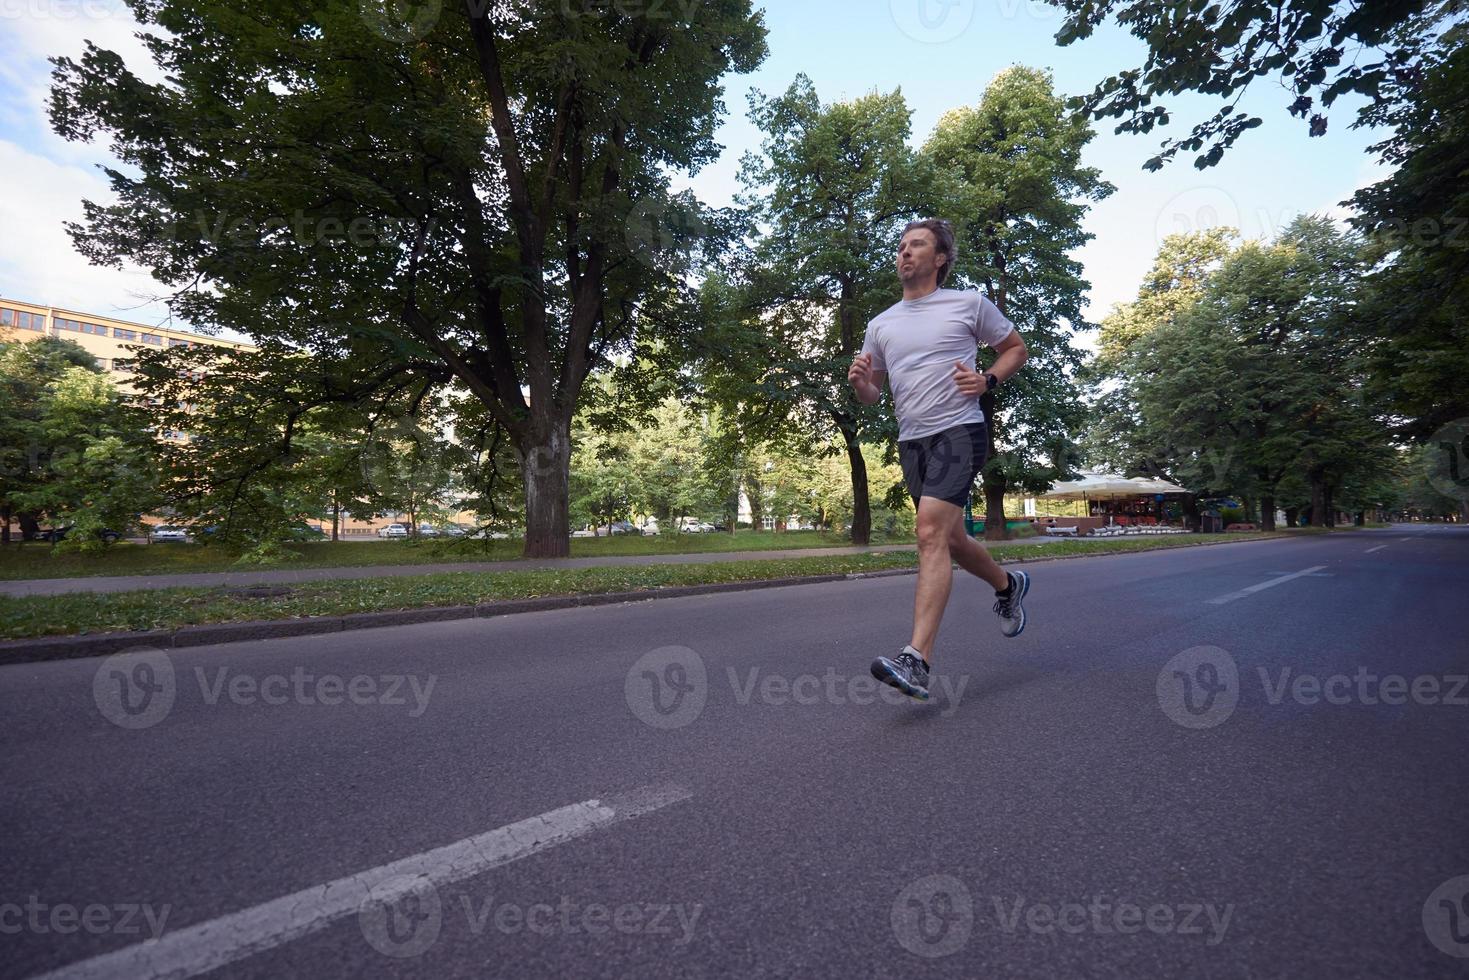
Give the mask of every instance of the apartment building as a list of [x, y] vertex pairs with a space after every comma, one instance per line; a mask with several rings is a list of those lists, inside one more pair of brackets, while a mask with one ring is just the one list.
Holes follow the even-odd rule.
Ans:
[[74, 342], [97, 358], [99, 365], [109, 372], [121, 390], [132, 391], [131, 378], [136, 351], [129, 348], [150, 347], [164, 348], [203, 345], [228, 348], [234, 350], [255, 350], [252, 345], [198, 334], [188, 331], [150, 326], [99, 315], [35, 304], [0, 296], [0, 341], [17, 341], [49, 336]]

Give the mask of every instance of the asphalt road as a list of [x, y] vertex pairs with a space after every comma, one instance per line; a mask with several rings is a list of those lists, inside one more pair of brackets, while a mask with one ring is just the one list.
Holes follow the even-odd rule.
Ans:
[[913, 578], [884, 578], [140, 655], [0, 668], [0, 814], [0, 975], [292, 977], [890, 977], [1451, 977], [1469, 974], [1469, 632], [1469, 528], [1410, 528], [1035, 564], [1026, 633], [1003, 640], [983, 586], [961, 579], [940, 637], [934, 702], [887, 704], [865, 684], [868, 660], [905, 642]]

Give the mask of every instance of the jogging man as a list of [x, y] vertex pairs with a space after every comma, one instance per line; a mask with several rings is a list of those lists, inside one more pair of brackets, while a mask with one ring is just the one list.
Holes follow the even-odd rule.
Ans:
[[[952, 227], [947, 221], [927, 219], [910, 223], [903, 232], [896, 257], [904, 298], [869, 322], [863, 349], [854, 359], [847, 378], [863, 404], [878, 402], [884, 382], [890, 382], [899, 426], [899, 454], [905, 482], [916, 506], [919, 565], [911, 641], [896, 657], [878, 657], [871, 667], [873, 676], [919, 700], [926, 700], [933, 645], [952, 588], [952, 562], [991, 585], [997, 597], [994, 607], [1006, 637], [1018, 636], [1026, 624], [1022, 601], [1030, 585], [1026, 572], [1005, 572], [962, 525], [972, 483], [986, 461], [988, 442], [980, 395], [1013, 376], [1027, 360], [1028, 350], [1011, 322], [980, 292], [942, 289], [957, 255]], [[999, 355], [987, 374], [976, 371], [978, 345], [993, 347]]]

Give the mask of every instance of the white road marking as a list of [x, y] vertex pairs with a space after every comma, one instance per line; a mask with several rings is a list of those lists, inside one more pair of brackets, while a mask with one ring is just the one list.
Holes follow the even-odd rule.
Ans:
[[1380, 545], [1373, 548], [1367, 549], [1365, 553], [1369, 554], [1383, 549], [1388, 546], [1384, 544], [1385, 545]]
[[[316, 886], [174, 932], [165, 932], [160, 938], [65, 966], [34, 980], [125, 977], [152, 980], [195, 976], [310, 934], [359, 911], [370, 893], [374, 902], [389, 902], [427, 882], [437, 886], [462, 880], [604, 828], [690, 798], [690, 792], [676, 785], [647, 786], [614, 798], [577, 803], [378, 867]], [[402, 883], [372, 890], [397, 878]]]
[[1304, 570], [1280, 576], [1238, 591], [1207, 600], [1208, 604], [1222, 605], [1235, 600], [1246, 597], [1260, 591], [1300, 577], [1308, 576], [1323, 570], [1327, 566], [1314, 566]]

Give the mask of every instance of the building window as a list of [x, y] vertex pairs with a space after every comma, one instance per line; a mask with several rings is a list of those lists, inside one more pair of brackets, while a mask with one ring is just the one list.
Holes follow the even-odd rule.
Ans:
[[162, 336], [144, 333], [139, 338], [142, 343], [152, 345], [161, 346], [163, 341]]
[[189, 347], [189, 341], [177, 338], [169, 338], [168, 343], [168, 348], [181, 347]]
[[136, 332], [130, 329], [114, 328], [113, 333], [114, 338], [121, 340], [132, 341], [136, 340]]
[[97, 324], [87, 323], [81, 323], [81, 332], [101, 336], [107, 336], [107, 329], [103, 326]]
[[8, 309], [0, 309], [0, 326], [4, 326], [8, 327], [14, 325], [15, 311]]
[[112, 366], [115, 371], [131, 373], [136, 371], [136, 362], [132, 359], [113, 359]]
[[41, 314], [34, 314], [23, 311], [18, 313], [18, 320], [17, 325], [20, 329], [40, 331], [43, 331], [45, 327], [45, 315]]
[[56, 317], [54, 320], [55, 329], [59, 331], [64, 331], [79, 332], [82, 325], [77, 321]]

